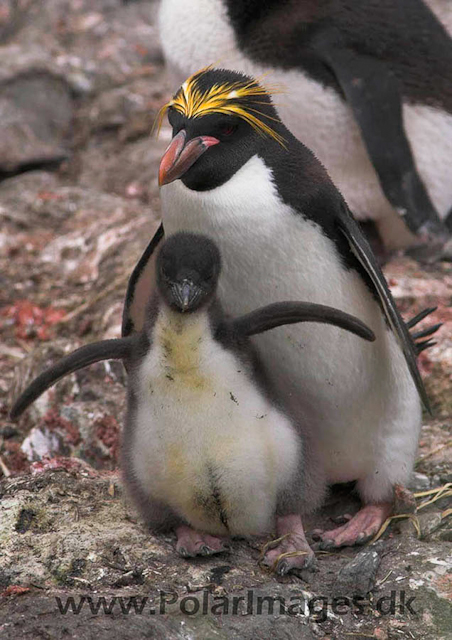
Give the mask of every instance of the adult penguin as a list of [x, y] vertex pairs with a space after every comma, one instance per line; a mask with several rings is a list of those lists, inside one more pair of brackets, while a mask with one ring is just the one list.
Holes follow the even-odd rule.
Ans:
[[160, 12], [160, 32], [164, 55], [178, 82], [216, 60], [223, 66], [257, 77], [268, 72], [270, 82], [280, 84], [285, 89], [278, 108], [283, 121], [293, 134], [311, 149], [325, 166], [359, 221], [371, 221], [366, 227], [371, 232], [377, 231], [387, 251], [417, 245], [414, 254], [425, 258], [452, 253], [452, 246], [442, 247], [450, 234], [438, 218], [445, 219], [452, 208], [452, 84], [449, 77], [452, 64], [452, 12], [446, 8], [447, 2], [429, 1], [444, 25], [422, 0], [244, 0], [162, 0]]
[[163, 222], [131, 276], [125, 305], [123, 335], [141, 330], [149, 283], [153, 277], [155, 249], [163, 237], [181, 231], [201, 232], [217, 242], [223, 257], [223, 269], [219, 284], [219, 296], [227, 312], [239, 316], [265, 303], [303, 297], [306, 301], [330, 305], [359, 317], [375, 332], [376, 342], [366, 346], [331, 327], [284, 327], [254, 339], [277, 393], [303, 430], [308, 431], [329, 483], [355, 480], [364, 506], [342, 529], [323, 533], [324, 544], [339, 546], [357, 543], [372, 536], [391, 511], [394, 485], [407, 483], [412, 470], [421, 422], [421, 398], [428, 404], [415, 359], [415, 348], [373, 254], [342, 197], [317, 159], [281, 122], [267, 91], [251, 78], [229, 70], [207, 69], [189, 77], [166, 107], [174, 136], [160, 163], [160, 176]]

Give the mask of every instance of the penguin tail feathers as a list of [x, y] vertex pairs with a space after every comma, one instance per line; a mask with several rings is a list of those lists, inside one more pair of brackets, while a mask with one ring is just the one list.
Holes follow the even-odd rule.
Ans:
[[[444, 323], [436, 323], [438, 324], [431, 325], [420, 331], [410, 333], [417, 355], [418, 355], [423, 351], [437, 344], [436, 341], [430, 339], [426, 340], [420, 340], [424, 338], [429, 338], [439, 330]], [[420, 312], [406, 323], [408, 329], [412, 329], [420, 322], [437, 309], [437, 307], [429, 307]]]
[[429, 307], [423, 310], [411, 319], [408, 321], [406, 323], [408, 329], [411, 329], [433, 312], [437, 310], [437, 309], [436, 305], [435, 307]]

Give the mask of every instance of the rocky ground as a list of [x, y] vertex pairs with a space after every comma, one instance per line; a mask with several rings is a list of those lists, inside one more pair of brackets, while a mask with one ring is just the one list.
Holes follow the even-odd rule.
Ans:
[[[92, 340], [119, 336], [122, 304], [127, 278], [160, 217], [155, 167], [169, 136], [164, 128], [159, 140], [149, 137], [154, 117], [170, 90], [163, 68], [155, 25], [156, 3], [150, 1], [90, 0], [12, 0], [0, 2], [0, 366], [0, 637], [5, 638], [291, 638], [452, 639], [452, 558], [451, 501], [447, 494], [406, 518], [396, 519], [378, 542], [360, 549], [318, 554], [318, 572], [276, 579], [258, 566], [262, 540], [236, 541], [229, 555], [189, 562], [176, 556], [172, 537], [152, 536], [142, 527], [124, 497], [117, 468], [119, 442], [125, 399], [123, 366], [104, 363], [70, 376], [47, 394], [15, 425], [7, 419], [11, 400], [34, 374], [60, 355]], [[406, 318], [428, 305], [439, 306], [429, 322], [444, 322], [434, 347], [420, 356], [420, 364], [432, 401], [435, 416], [425, 416], [413, 489], [420, 493], [452, 483], [452, 391], [452, 266], [446, 262], [423, 269], [407, 258], [396, 258], [386, 266], [388, 280]], [[325, 508], [307, 523], [308, 530], [323, 525], [331, 526], [340, 515], [357, 509], [357, 503], [348, 486], [333, 491]], [[69, 595], [81, 611], [62, 613]], [[266, 597], [279, 598], [269, 612]], [[418, 506], [435, 496], [418, 496]]]

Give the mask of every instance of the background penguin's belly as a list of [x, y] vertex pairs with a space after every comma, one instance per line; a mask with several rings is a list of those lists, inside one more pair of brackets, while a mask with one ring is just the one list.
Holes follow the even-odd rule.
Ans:
[[425, 4], [430, 8], [439, 20], [443, 25], [451, 37], [452, 35], [452, 6], [449, 0], [424, 0]]
[[[271, 81], [286, 86], [291, 98], [282, 99], [279, 107], [277, 96], [275, 101], [281, 118], [292, 133], [311, 149], [322, 163], [358, 219], [378, 219], [397, 216], [382, 190], [379, 179], [364, 145], [360, 130], [349, 107], [333, 89], [324, 87], [301, 72], [284, 72], [275, 69], [270, 74]], [[440, 215], [443, 219], [452, 207], [452, 175], [450, 169], [452, 158], [452, 115], [430, 106], [405, 104], [403, 108], [404, 124], [419, 172]]]

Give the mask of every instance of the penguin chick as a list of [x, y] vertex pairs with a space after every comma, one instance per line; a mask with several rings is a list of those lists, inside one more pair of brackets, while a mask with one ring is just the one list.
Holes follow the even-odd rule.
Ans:
[[372, 346], [345, 334], [339, 339], [337, 327], [300, 325], [283, 327], [253, 338], [282, 406], [289, 408], [297, 426], [309, 437], [329, 483], [355, 481], [363, 503], [363, 513], [347, 524], [347, 531], [324, 533], [340, 547], [372, 536], [386, 518], [392, 506], [394, 485], [408, 483], [413, 467], [421, 423], [421, 399], [428, 408], [428, 400], [416, 362], [417, 349], [398, 311], [386, 281], [365, 238], [342, 197], [317, 159], [282, 123], [267, 91], [254, 79], [230, 70], [206, 69], [188, 79], [167, 105], [169, 122], [173, 128], [173, 139], [161, 161], [160, 176], [163, 224], [131, 275], [125, 307], [123, 329], [124, 336], [142, 327], [139, 308], [143, 301], [139, 283], [153, 270], [153, 251], [163, 236], [182, 231], [201, 232], [217, 242], [223, 257], [223, 267], [218, 290], [226, 311], [235, 317], [257, 307], [262, 300], [282, 301], [300, 296], [314, 303], [329, 304], [363, 318], [378, 338]]
[[[225, 318], [215, 296], [220, 269], [220, 254], [215, 244], [206, 237], [177, 233], [166, 241], [159, 253], [157, 263], [157, 291], [149, 306], [145, 326], [139, 334], [119, 340], [102, 341], [77, 350], [40, 375], [23, 393], [12, 408], [11, 417], [16, 418], [46, 389], [63, 375], [94, 362], [110, 358], [123, 359], [129, 372], [127, 413], [122, 451], [124, 477], [131, 495], [148, 525], [157, 530], [175, 529], [178, 537], [177, 549], [182, 556], [213, 553], [225, 550], [225, 536], [266, 533], [276, 525], [278, 536], [284, 536], [284, 548], [300, 553], [289, 561], [283, 558], [276, 568], [280, 573], [309, 564], [313, 557], [303, 532], [300, 511], [315, 508], [321, 499], [326, 486], [290, 417], [275, 403], [264, 372], [251, 347], [248, 337], [290, 323], [304, 322], [331, 323], [370, 341], [375, 337], [364, 324], [345, 313], [320, 305], [288, 302], [272, 304], [233, 320]], [[265, 559], [271, 565], [278, 550], [271, 549]]]
[[[191, 74], [218, 59], [227, 68], [265, 79], [283, 89], [279, 109], [282, 120], [298, 139], [310, 147], [327, 169], [357, 218], [374, 224], [388, 251], [424, 242], [424, 254], [438, 256], [448, 233], [441, 221], [452, 209], [452, 183], [449, 169], [452, 158], [452, 95], [450, 77], [452, 62], [452, 15], [445, 2], [409, 0], [282, 0], [161, 0], [159, 21], [160, 37], [166, 61], [178, 85]], [[452, 230], [452, 214], [447, 222]]]

